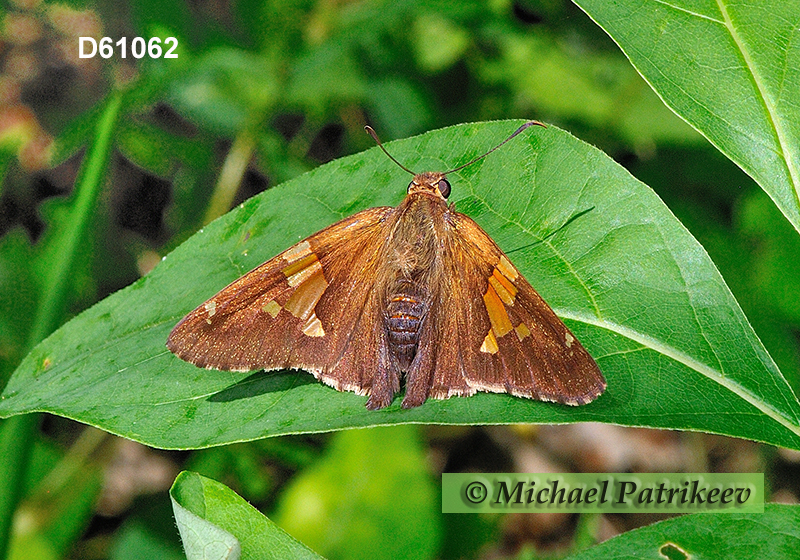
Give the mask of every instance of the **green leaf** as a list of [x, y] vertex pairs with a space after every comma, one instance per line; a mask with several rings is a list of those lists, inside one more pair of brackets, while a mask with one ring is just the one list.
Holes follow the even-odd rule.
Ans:
[[498, 57], [486, 62], [481, 73], [494, 87], [509, 88], [522, 107], [535, 107], [536, 113], [546, 115], [555, 122], [569, 122], [583, 129], [587, 135], [599, 135], [597, 140], [607, 146], [616, 139], [624, 141], [628, 148], [643, 154], [651, 153], [656, 145], [692, 144], [703, 141], [699, 134], [668, 109], [641, 78], [624, 57], [616, 53], [588, 50], [584, 42], [569, 39], [542, 29], [534, 33], [499, 33], [496, 38], [500, 52]]
[[273, 63], [265, 57], [229, 47], [219, 47], [192, 61], [192, 66], [170, 83], [169, 98], [177, 110], [189, 118], [222, 134], [232, 134], [240, 130], [260, 123], [268, 108], [275, 103], [279, 92], [280, 83]]
[[712, 143], [759, 183], [796, 229], [800, 231], [800, 106], [797, 102], [800, 82], [800, 5], [796, 0], [763, 2], [699, 1], [682, 0], [645, 2], [634, 0], [575, 0], [617, 43], [637, 69], [670, 108], [709, 139]]
[[67, 124], [64, 129], [55, 140], [52, 149], [51, 162], [54, 167], [63, 163], [90, 142], [106, 110], [106, 104], [104, 100], [78, 116]]
[[[411, 35], [411, 43], [414, 50], [418, 65], [426, 71], [432, 73], [440, 72], [456, 63], [470, 46], [470, 36], [468, 31], [442, 14], [435, 12], [424, 12], [415, 18]], [[429, 37], [437, 37], [437, 41], [431, 41]]]
[[322, 459], [293, 479], [282, 494], [273, 519], [291, 535], [323, 554], [332, 558], [355, 560], [429, 559], [435, 557], [440, 531], [441, 499], [426, 466], [425, 455], [415, 426], [397, 426], [389, 428], [342, 431], [333, 436]]
[[109, 554], [109, 560], [139, 560], [145, 558], [153, 560], [185, 560], [186, 556], [179, 550], [175, 550], [156, 536], [140, 523], [133, 523], [124, 524], [117, 533], [117, 538]]
[[800, 545], [800, 506], [794, 505], [766, 504], [764, 513], [752, 514], [724, 513], [699, 513], [677, 517], [625, 533], [583, 552], [568, 557], [568, 560], [588, 560], [613, 558], [617, 560], [637, 559], [701, 560], [743, 558], [796, 558]]
[[[707, 254], [651, 190], [602, 153], [555, 127], [530, 129], [487, 158], [451, 176], [456, 208], [472, 216], [498, 243], [594, 356], [608, 380], [608, 391], [589, 406], [571, 407], [494, 394], [427, 402], [419, 408], [402, 410], [399, 401], [380, 411], [366, 411], [364, 397], [331, 389], [304, 372], [240, 373], [200, 369], [176, 358], [163, 345], [178, 319], [238, 277], [313, 232], [363, 208], [401, 202], [409, 178], [376, 148], [336, 161], [253, 198], [206, 227], [173, 252], [151, 274], [80, 315], [35, 348], [16, 370], [0, 400], [0, 416], [47, 410], [156, 447], [195, 448], [278, 435], [400, 423], [480, 424], [595, 421], [720, 433], [800, 449], [800, 405], [758, 339]], [[498, 143], [520, 124], [516, 120], [455, 126], [389, 144], [392, 154], [411, 169], [443, 169], [462, 164]]]
[[202, 160], [208, 166], [211, 159], [203, 142], [195, 138], [189, 140], [184, 137], [166, 131], [149, 123], [134, 122], [124, 122], [119, 128], [116, 140], [118, 149], [127, 159], [155, 175], [162, 177], [169, 177], [173, 175], [177, 166], [198, 163]]
[[244, 500], [222, 484], [194, 473], [183, 471], [176, 479], [170, 491], [175, 516], [188, 560], [205, 559], [247, 560], [292, 559], [320, 560], [321, 557], [288, 535]]

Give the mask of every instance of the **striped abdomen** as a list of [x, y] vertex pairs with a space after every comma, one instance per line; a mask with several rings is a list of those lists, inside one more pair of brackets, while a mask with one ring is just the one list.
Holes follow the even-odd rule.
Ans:
[[388, 340], [390, 351], [395, 358], [401, 372], [407, 372], [415, 356], [419, 340], [420, 329], [426, 310], [426, 306], [419, 294], [410, 281], [402, 281], [395, 292], [390, 295], [387, 310], [386, 326], [388, 334]]

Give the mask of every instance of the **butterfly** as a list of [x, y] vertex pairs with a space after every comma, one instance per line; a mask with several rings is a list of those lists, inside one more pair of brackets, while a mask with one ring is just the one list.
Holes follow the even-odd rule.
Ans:
[[531, 120], [487, 153], [451, 171], [414, 173], [395, 160], [386, 150], [370, 127], [365, 127], [388, 157], [413, 176], [404, 201], [396, 207], [377, 207], [363, 210], [315, 233], [236, 280], [182, 319], [170, 333], [166, 347], [180, 358], [201, 367], [235, 371], [301, 369], [338, 390], [369, 396], [365, 406], [372, 411], [389, 406], [405, 384], [402, 408], [420, 407], [428, 398], [443, 399], [488, 391], [571, 405], [587, 404], [603, 393], [607, 384], [595, 361], [496, 244], [474, 221], [446, 202], [452, 188], [446, 176], [478, 161], [538, 122]]

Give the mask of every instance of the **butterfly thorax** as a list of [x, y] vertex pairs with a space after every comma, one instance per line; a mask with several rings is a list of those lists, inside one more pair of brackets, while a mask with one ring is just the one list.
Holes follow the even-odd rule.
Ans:
[[387, 242], [388, 265], [384, 296], [386, 300], [384, 320], [390, 351], [401, 372], [408, 372], [416, 354], [420, 336], [432, 299], [431, 287], [436, 285], [432, 275], [441, 268], [436, 266], [437, 259], [441, 258], [440, 238], [442, 229], [445, 225], [445, 215], [448, 211], [444, 198], [434, 193], [424, 191], [410, 193], [404, 202], [396, 209], [397, 215], [393, 231]]

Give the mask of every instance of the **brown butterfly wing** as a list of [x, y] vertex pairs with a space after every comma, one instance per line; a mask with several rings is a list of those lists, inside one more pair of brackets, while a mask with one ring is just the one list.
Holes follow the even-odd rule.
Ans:
[[174, 328], [168, 339], [167, 347], [182, 359], [202, 367], [238, 371], [300, 368], [311, 372], [321, 380], [339, 389], [365, 394], [370, 392], [380, 349], [386, 350], [384, 329], [376, 329], [372, 312], [379, 309], [373, 282], [379, 276], [380, 258], [386, 233], [387, 220], [394, 208], [379, 207], [365, 210], [324, 229], [285, 251], [234, 282], [188, 315]]
[[[445, 257], [441, 260], [448, 268], [444, 275], [449, 284], [440, 289], [432, 309], [430, 330], [422, 335], [440, 341], [424, 347], [425, 340], [420, 340], [420, 352], [430, 347], [432, 354], [420, 361], [434, 362], [429, 396], [435, 398], [472, 394], [476, 391], [506, 392], [519, 396], [574, 405], [585, 404], [595, 399], [605, 390], [606, 382], [593, 359], [546, 303], [514, 267], [500, 249], [476, 223], [463, 214], [453, 213], [451, 233], [444, 236]], [[403, 406], [415, 406], [411, 402]]]
[[[173, 330], [166, 346], [181, 358], [202, 367], [241, 371], [302, 368], [337, 389], [371, 395], [366, 407], [373, 409], [387, 406], [400, 388], [399, 370], [391, 352], [384, 321], [387, 272], [386, 254], [390, 252], [393, 228], [404, 215], [397, 209], [385, 207], [368, 209], [335, 224], [302, 241], [240, 278], [184, 318]], [[605, 390], [605, 381], [592, 358], [480, 227], [464, 215], [442, 209], [443, 220], [436, 220], [441, 252], [431, 265], [430, 290], [432, 297], [419, 334], [416, 357], [408, 373], [403, 408], [419, 406], [429, 397], [438, 398], [488, 391], [577, 405], [590, 402]]]

